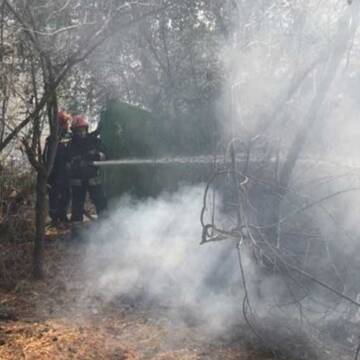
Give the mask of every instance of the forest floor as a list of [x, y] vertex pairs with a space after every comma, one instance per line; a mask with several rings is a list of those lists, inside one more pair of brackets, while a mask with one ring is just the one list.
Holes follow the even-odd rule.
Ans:
[[[100, 298], [84, 296], [86, 280], [78, 261], [86, 245], [66, 241], [67, 233], [60, 235], [56, 232], [48, 232], [45, 248], [45, 279], [41, 281], [32, 281], [29, 275], [31, 266], [31, 243], [0, 247], [0, 267], [2, 276], [0, 286], [0, 359], [4, 360], [17, 359], [119, 359], [124, 360], [143, 359], [164, 360], [168, 359], [199, 360], [211, 359], [218, 360], [269, 360], [273, 358], [268, 352], [257, 350], [241, 334], [250, 329], [240, 329], [223, 334], [209, 335], [202, 324], [173, 321], [166, 309], [156, 309], [120, 299], [109, 303]], [[15, 278], [14, 271], [18, 274]]]

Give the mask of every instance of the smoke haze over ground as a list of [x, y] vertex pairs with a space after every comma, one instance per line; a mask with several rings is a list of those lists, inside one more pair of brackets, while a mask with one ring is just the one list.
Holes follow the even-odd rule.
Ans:
[[[103, 109], [100, 136], [108, 149], [114, 148], [112, 166], [123, 165], [105, 179], [114, 186], [115, 201], [108, 218], [94, 222], [80, 231], [86, 250], [79, 260], [86, 275], [84, 295], [78, 301], [79, 307], [96, 306], [98, 297], [104, 303], [132, 305], [160, 313], [183, 325], [201, 324], [214, 334], [231, 333], [241, 323], [241, 337], [249, 333], [268, 349], [286, 348], [301, 353], [296, 359], [315, 360], [314, 356], [302, 354], [294, 345], [305, 332], [310, 343], [315, 343], [327, 360], [355, 353], [358, 343], [360, 310], [360, 180], [359, 114], [360, 110], [360, 0], [286, 0], [210, 0], [82, 1], [45, 1], [43, 7], [16, 0], [4, 1], [2, 6], [0, 46], [3, 69], [1, 73], [0, 148], [13, 138], [28, 140], [26, 152], [38, 176], [37, 194], [43, 206], [36, 205], [38, 234], [36, 240], [40, 272], [45, 223], [47, 163], [41, 158], [43, 139], [54, 126], [58, 107], [74, 114], [85, 113], [95, 120]], [[0, 153], [0, 158], [11, 156], [18, 164], [15, 171], [0, 173], [7, 183], [4, 209], [10, 230], [18, 230], [20, 239], [25, 239], [24, 230], [9, 220], [23, 209], [17, 206], [17, 192], [20, 196], [24, 181], [20, 177], [14, 189], [11, 178], [18, 168], [24, 168], [11, 147]], [[137, 157], [159, 157], [157, 165], [148, 160], [144, 172]], [[206, 181], [212, 171], [215, 176], [210, 184], [187, 185]], [[15, 210], [9, 211], [6, 203], [11, 199]], [[130, 172], [125, 164], [131, 156]], [[341, 356], [329, 349], [341, 349]], [[155, 197], [145, 198], [145, 194], [159, 194]]]
[[[303, 326], [318, 324], [314, 334], [329, 328], [330, 321], [344, 320], [344, 329], [336, 328], [333, 339], [342, 331], [346, 347], [356, 346], [353, 338], [357, 307], [346, 305], [332, 292], [276, 263], [269, 272], [269, 264], [263, 264], [263, 235], [274, 236], [266, 232], [272, 223], [278, 222], [277, 244], [271, 255], [280, 253], [292, 261], [292, 266], [303, 267], [336, 290], [356, 300], [360, 291], [358, 280], [358, 214], [359, 192], [348, 191], [358, 189], [358, 171], [340, 165], [345, 160], [358, 158], [360, 154], [358, 143], [359, 86], [358, 57], [354, 56], [359, 49], [358, 19], [359, 1], [350, 6], [345, 2], [298, 1], [292, 2], [277, 1], [270, 4], [266, 2], [249, 2], [239, 11], [234, 34], [223, 46], [222, 59], [226, 75], [220, 108], [224, 111], [220, 123], [225, 140], [237, 138], [240, 152], [250, 143], [250, 161], [246, 170], [249, 181], [244, 191], [247, 219], [256, 230], [253, 241], [260, 249], [258, 259], [244, 244], [241, 248], [250, 304], [257, 319], [271, 317], [293, 319]], [[203, 196], [204, 186], [184, 188], [174, 194], [163, 194], [157, 198], [140, 201], [124, 195], [110, 217], [90, 234], [91, 243], [84, 262], [91, 280], [90, 292], [100, 294], [109, 301], [127, 296], [155, 305], [168, 307], [174, 313], [180, 309], [187, 309], [217, 330], [229, 328], [231, 323], [239, 321], [243, 308], [244, 289], [236, 249], [236, 239], [199, 246], [202, 228], [199, 219]], [[224, 210], [217, 218], [223, 228], [234, 228], [234, 194], [230, 189], [218, 210]], [[284, 178], [282, 169], [297, 137], [303, 130], [302, 142], [296, 155], [300, 159]], [[276, 196], [282, 200], [277, 202], [267, 194], [278, 185]], [[232, 185], [226, 178], [221, 190]]]
[[102, 295], [109, 301], [122, 296], [133, 298], [157, 306], [167, 307], [175, 313], [182, 309], [193, 311], [197, 318], [215, 327], [228, 325], [234, 318], [234, 313], [241, 314], [241, 299], [235, 295], [239, 290], [239, 276], [233, 244], [221, 243], [200, 247], [201, 229], [199, 218], [199, 210], [202, 204], [203, 187], [186, 187], [173, 194], [164, 194], [158, 198], [139, 201], [126, 196], [121, 199], [116, 210], [111, 214], [111, 218], [89, 233], [91, 243], [88, 250], [85, 263], [91, 282], [91, 291]]

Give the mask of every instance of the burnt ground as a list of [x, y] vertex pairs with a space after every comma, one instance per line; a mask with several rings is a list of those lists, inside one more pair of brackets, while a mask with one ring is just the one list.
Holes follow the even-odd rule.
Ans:
[[[167, 359], [202, 360], [208, 359], [221, 360], [269, 360], [273, 358], [268, 352], [254, 349], [245, 338], [241, 336], [241, 329], [235, 337], [233, 331], [226, 334], [209, 335], [202, 325], [195, 322], [173, 321], [166, 308], [147, 307], [143, 304], [137, 304], [135, 299], [120, 299], [105, 303], [101, 298], [86, 296], [86, 282], [79, 263], [79, 259], [86, 245], [67, 242], [67, 233], [59, 234], [55, 231], [49, 232], [45, 245], [45, 268], [46, 276], [43, 281], [34, 281], [30, 279], [31, 257], [31, 244], [4, 245], [0, 250], [1, 287], [0, 292], [0, 360], [17, 359], [144, 359], [163, 360]], [[244, 334], [250, 330], [244, 328]]]
[[107, 301], [89, 289], [89, 279], [79, 260], [83, 257], [87, 244], [79, 242], [70, 241], [69, 231], [48, 230], [45, 246], [45, 276], [43, 281], [35, 281], [31, 279], [31, 243], [12, 244], [0, 242], [0, 360], [27, 359], [68, 359], [175, 360], [294, 360], [345, 359], [342, 353], [336, 354], [330, 349], [324, 349], [325, 357], [314, 350], [308, 335], [285, 327], [283, 322], [266, 324], [266, 319], [256, 324], [263, 332], [267, 344], [271, 343], [272, 350], [267, 349], [265, 342], [259, 340], [244, 321], [241, 313], [233, 316], [239, 318], [238, 324], [213, 334], [202, 321], [197, 319], [196, 314], [148, 302], [140, 296], [123, 296]]

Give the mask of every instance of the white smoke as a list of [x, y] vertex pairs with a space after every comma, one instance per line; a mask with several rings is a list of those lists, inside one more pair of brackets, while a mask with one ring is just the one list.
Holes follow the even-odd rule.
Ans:
[[[237, 321], [241, 320], [242, 293], [239, 268], [234, 243], [226, 242], [200, 245], [202, 231], [199, 216], [202, 205], [204, 187], [200, 185], [196, 187], [185, 187], [173, 194], [165, 193], [158, 197], [138, 201], [127, 195], [122, 198], [108, 220], [104, 221], [85, 234], [90, 240], [84, 263], [85, 269], [88, 276], [90, 294], [99, 295], [106, 301], [121, 300], [122, 296], [130, 297], [148, 304], [168, 307], [174, 314], [178, 311], [185, 310], [194, 313], [199, 320], [205, 321], [216, 329], [224, 324], [229, 325], [231, 320]], [[251, 266], [250, 261], [245, 261], [247, 268]]]
[[[204, 186], [186, 187], [173, 194], [163, 194], [157, 198], [139, 201], [124, 195], [108, 220], [103, 222], [88, 235], [91, 241], [84, 264], [89, 276], [91, 294], [100, 294], [106, 301], [121, 300], [122, 296], [132, 296], [170, 309], [189, 309], [216, 329], [241, 319], [244, 292], [235, 245], [232, 241], [213, 243], [200, 247], [201, 229], [199, 218], [202, 205]], [[242, 43], [225, 47], [225, 67], [229, 77], [228, 89], [231, 88], [232, 112], [227, 119], [231, 118], [232, 128], [224, 121], [227, 133], [253, 134], [264, 116], [271, 114], [281, 105], [281, 109], [274, 119], [270, 118], [273, 129], [265, 134], [269, 141], [283, 142], [285, 151], [298, 130], [317, 91], [317, 82], [334, 47], [330, 37], [337, 34], [343, 8], [330, 9], [334, 2], [328, 2], [325, 9], [317, 5], [318, 1], [296, 2], [295, 10], [298, 16], [275, 11], [272, 16], [261, 16], [262, 23], [252, 23], [245, 30], [241, 27], [238, 36], [250, 34]], [[344, 156], [359, 153], [355, 147], [354, 135], [360, 132], [357, 121], [358, 106], [353, 94], [359, 89], [354, 84], [354, 62], [344, 70], [344, 63], [341, 63], [339, 72], [327, 94], [318, 115], [320, 120], [309, 138], [308, 147], [303, 152], [310, 155], [324, 155], [339, 153]], [[291, 279], [284, 279], [276, 275], [263, 275], [249, 256], [243, 255], [250, 301], [259, 316], [269, 314], [268, 309], [274, 304], [274, 312], [284, 311], [287, 317], [298, 316], [294, 313], [289, 316], [285, 305], [282, 309], [278, 306], [284, 292], [297, 291], [296, 286], [299, 284]], [[318, 207], [307, 212], [320, 229], [313, 233], [331, 241], [344, 236], [343, 228], [350, 224], [358, 232], [357, 205], [348, 218], [345, 203], [335, 202], [330, 216]], [[336, 191], [334, 184], [325, 187], [319, 180], [316, 190], [309, 185], [318, 176], [320, 180], [325, 176], [330, 178], [336, 176], [332, 172], [319, 174], [323, 169], [317, 165], [305, 174], [301, 167], [298, 182], [307, 185], [300, 189], [308, 198], [296, 198], [296, 209], [311, 199], [327, 195], [328, 191]], [[305, 71], [308, 65], [319, 59], [292, 96], [289, 96], [292, 81], [298, 80], [297, 74]], [[293, 308], [290, 301], [281, 302], [290, 304], [290, 313], [299, 305], [301, 317], [307, 308], [294, 303]], [[288, 32], [284, 34], [281, 21], [288, 21]], [[334, 216], [341, 222], [342, 227], [331, 223]], [[352, 148], [343, 144], [352, 139]], [[344, 214], [343, 219], [335, 213], [335, 210]], [[253, 15], [249, 4], [249, 22]], [[329, 211], [329, 203], [323, 204]], [[309, 228], [300, 228], [305, 233]], [[330, 259], [319, 259], [319, 263]], [[358, 203], [357, 197], [351, 199]]]

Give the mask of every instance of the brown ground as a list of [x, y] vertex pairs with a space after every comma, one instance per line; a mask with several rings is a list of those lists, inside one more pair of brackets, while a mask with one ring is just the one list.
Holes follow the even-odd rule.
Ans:
[[[197, 325], [176, 324], [168, 318], [165, 310], [152, 311], [119, 303], [104, 304], [100, 298], [90, 298], [83, 295], [85, 284], [83, 275], [77, 264], [83, 245], [66, 244], [56, 233], [50, 234], [45, 246], [46, 258], [46, 280], [35, 282], [30, 280], [29, 275], [30, 262], [23, 261], [30, 258], [31, 245], [17, 245], [9, 249], [9, 245], [0, 250], [0, 279], [1, 283], [0, 296], [0, 359], [4, 360], [17, 359], [112, 359], [131, 360], [136, 359], [169, 360], [266, 360], [272, 357], [254, 352], [244, 341], [231, 339], [210, 337]], [[12, 276], [17, 271], [17, 277]]]

